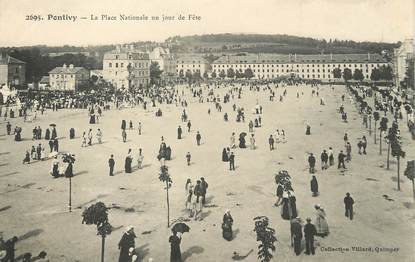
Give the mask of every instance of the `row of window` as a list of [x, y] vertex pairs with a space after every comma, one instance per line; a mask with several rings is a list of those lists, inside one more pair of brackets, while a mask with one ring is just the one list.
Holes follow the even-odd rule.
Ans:
[[[140, 76], [147, 76], [149, 75], [149, 71], [147, 70], [137, 70], [139, 71], [134, 71], [136, 72], [135, 75]], [[108, 71], [109, 74], [113, 74], [112, 73], [116, 75], [117, 77], [119, 72], [120, 73], [125, 76], [126, 75], [126, 71]]]
[[75, 76], [72, 74], [67, 75], [69, 74], [51, 74], [51, 76], [50, 74], [51, 78], [55, 78], [57, 79], [61, 78], [62, 79], [72, 78]]
[[[301, 64], [301, 67], [326, 67], [347, 67], [351, 68], [352, 67], [358, 67], [363, 68], [364, 65], [367, 68], [371, 67], [375, 67], [375, 64], [364, 64], [336, 64], [331, 64], [326, 64], [328, 65], [322, 64], [323, 65], [317, 64]], [[247, 65], [229, 64], [213, 64], [213, 68], [220, 68], [239, 67], [244, 68], [251, 67], [251, 65]], [[253, 68], [258, 67], [274, 67], [274, 64], [253, 64], [252, 66]], [[300, 64], [281, 64], [281, 67], [300, 67]], [[280, 67], [280, 65], [276, 63], [275, 67]], [[381, 64], [376, 64], [376, 68], [377, 67]], [[383, 64], [381, 65], [385, 65], [387, 64]]]
[[[146, 62], [142, 62], [144, 63], [128, 63], [128, 65], [126, 67], [133, 65], [134, 65], [134, 68], [146, 68], [148, 67], [148, 63]], [[115, 64], [114, 62], [115, 68], [124, 68], [124, 63], [120, 63], [116, 62]], [[113, 67], [113, 63], [111, 62], [109, 62], [108, 65], [109, 68], [112, 68]]]

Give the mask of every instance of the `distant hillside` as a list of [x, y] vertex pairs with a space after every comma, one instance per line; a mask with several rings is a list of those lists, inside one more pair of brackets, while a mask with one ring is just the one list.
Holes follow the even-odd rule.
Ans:
[[379, 53], [385, 50], [389, 52], [400, 44], [398, 43], [358, 42], [349, 40], [343, 40], [331, 39], [328, 41], [305, 37], [301, 37], [286, 35], [243, 34], [211, 34], [207, 35], [179, 36], [170, 37], [165, 42], [172, 46], [172, 52], [197, 52], [202, 53], [231, 52], [277, 53], [287, 54], [288, 53], [309, 54], [330, 53]]

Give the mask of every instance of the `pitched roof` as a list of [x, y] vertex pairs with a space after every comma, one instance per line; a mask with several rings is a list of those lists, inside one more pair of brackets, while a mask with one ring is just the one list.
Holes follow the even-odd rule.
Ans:
[[193, 55], [185, 55], [187, 56], [182, 56], [177, 58], [177, 63], [208, 63], [208, 61], [201, 56]]
[[39, 83], [49, 83], [49, 76], [42, 76], [41, 81], [40, 79]]
[[122, 51], [114, 50], [112, 51], [106, 52], [104, 55], [104, 60], [145, 60], [149, 59], [149, 55], [146, 53], [141, 52], [137, 51]]
[[334, 54], [312, 55], [298, 55], [292, 54], [288, 55], [276, 54], [246, 54], [248, 55], [234, 56], [223, 56], [214, 61], [213, 64], [230, 64], [257, 63], [364, 63], [386, 63], [387, 61], [381, 55], [377, 54]]
[[22, 61], [12, 57], [8, 55], [4, 56], [1, 56], [0, 59], [0, 64], [24, 64], [26, 63]]
[[49, 74], [74, 74], [80, 72], [78, 71], [86, 70], [85, 68], [81, 67], [72, 67], [69, 66], [65, 67], [56, 67], [50, 71], [49, 70]]

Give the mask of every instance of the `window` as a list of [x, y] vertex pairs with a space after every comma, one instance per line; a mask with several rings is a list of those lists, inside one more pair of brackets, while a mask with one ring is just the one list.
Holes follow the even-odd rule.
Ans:
[[120, 67], [123, 68], [123, 65], [125, 64], [121, 63]]
[[118, 68], [118, 63], [117, 64], [116, 62], [115, 67]]
[[109, 68], [112, 68], [112, 63], [110, 61], [109, 66]]

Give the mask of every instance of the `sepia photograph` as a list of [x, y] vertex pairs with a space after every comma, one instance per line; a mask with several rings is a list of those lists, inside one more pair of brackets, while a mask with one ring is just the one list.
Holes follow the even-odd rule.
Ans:
[[414, 262], [415, 257], [415, 2], [411, 0], [151, 0], [36, 0], [0, 0], [0, 262], [302, 262], [306, 261], [341, 262]]

